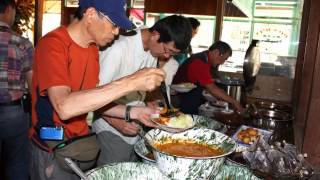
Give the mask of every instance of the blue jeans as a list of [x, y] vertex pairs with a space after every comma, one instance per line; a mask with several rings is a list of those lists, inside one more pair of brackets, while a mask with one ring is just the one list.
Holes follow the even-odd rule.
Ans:
[[3, 159], [5, 170], [5, 180], [28, 180], [29, 161], [30, 157], [29, 152], [29, 147], [28, 130], [30, 122], [30, 118], [28, 114], [24, 112], [20, 105], [14, 106], [0, 106], [0, 153], [4, 154]]

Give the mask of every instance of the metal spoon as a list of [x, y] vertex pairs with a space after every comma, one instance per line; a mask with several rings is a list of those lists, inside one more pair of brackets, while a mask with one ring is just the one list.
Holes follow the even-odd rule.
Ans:
[[168, 96], [167, 92], [167, 88], [164, 81], [163, 81], [160, 86], [160, 89], [163, 96], [165, 100], [166, 105], [168, 109], [168, 111], [172, 110], [173, 112], [173, 107], [170, 102]]
[[[162, 81], [160, 86], [160, 90], [164, 98], [166, 105], [168, 109], [168, 115], [170, 112], [174, 113], [174, 109], [170, 102], [167, 92], [167, 87], [164, 81]], [[159, 61], [157, 61], [157, 66], [159, 69]]]
[[145, 136], [146, 133], [145, 132], [141, 126], [139, 133], [138, 134], [144, 141], [144, 143], [148, 151], [150, 152], [154, 151], [152, 149], [152, 147], [149, 143]]
[[251, 105], [254, 111], [255, 115], [258, 115], [256, 116], [260, 119], [264, 118], [263, 117], [260, 113], [258, 109], [254, 103], [251, 104]]
[[89, 179], [82, 170], [78, 167], [76, 163], [69, 158], [65, 158], [66, 163], [80, 178], [81, 176], [81, 179], [85, 180], [89, 180]]

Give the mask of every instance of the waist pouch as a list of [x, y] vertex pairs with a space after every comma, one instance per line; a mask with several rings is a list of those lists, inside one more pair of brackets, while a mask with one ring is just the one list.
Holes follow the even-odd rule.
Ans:
[[78, 166], [81, 170], [85, 171], [90, 169], [94, 167], [96, 163], [100, 150], [95, 133], [92, 133], [88, 135], [71, 138], [63, 141], [45, 141], [45, 142], [49, 147], [54, 155], [55, 160], [57, 161], [60, 167], [66, 171], [74, 173], [72, 169], [66, 164], [65, 158], [67, 157], [74, 161]]

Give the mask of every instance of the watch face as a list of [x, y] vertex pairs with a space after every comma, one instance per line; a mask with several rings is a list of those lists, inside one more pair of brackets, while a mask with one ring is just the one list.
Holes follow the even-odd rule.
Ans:
[[130, 117], [130, 113], [132, 106], [128, 106], [130, 105], [126, 106], [125, 113], [125, 121], [130, 122], [131, 121]]

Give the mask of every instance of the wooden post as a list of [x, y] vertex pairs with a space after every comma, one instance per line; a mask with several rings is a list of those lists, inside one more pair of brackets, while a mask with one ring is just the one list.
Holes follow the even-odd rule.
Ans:
[[308, 161], [313, 165], [318, 168], [320, 167], [320, 145], [319, 141], [320, 137], [320, 123], [319, 119], [320, 103], [320, 95], [319, 91], [320, 87], [320, 21], [319, 17], [320, 7], [320, 1], [316, 0], [305, 0], [304, 3], [302, 28], [299, 49], [296, 71], [297, 75], [296, 76], [294, 92], [293, 96], [298, 98], [294, 98], [295, 111], [294, 132], [296, 145], [304, 152], [308, 153]]
[[34, 45], [36, 45], [38, 40], [42, 37], [42, 28], [43, 12], [43, 6], [44, 1], [42, 0], [36, 0], [35, 3], [35, 23], [34, 28], [35, 26], [34, 35]]
[[216, 41], [220, 40], [221, 36], [223, 23], [223, 19], [225, 8], [225, 0], [217, 0], [216, 3], [217, 1], [216, 16], [216, 24], [214, 40]]

